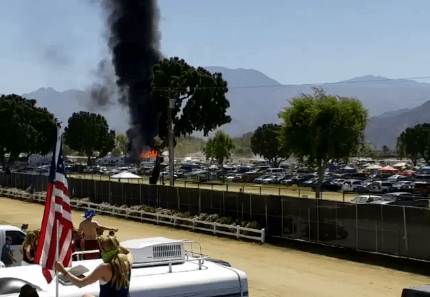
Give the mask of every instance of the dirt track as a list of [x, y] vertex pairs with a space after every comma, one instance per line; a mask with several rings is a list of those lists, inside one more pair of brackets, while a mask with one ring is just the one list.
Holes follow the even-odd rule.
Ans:
[[[276, 245], [252, 243], [191, 232], [104, 216], [96, 216], [97, 220], [102, 224], [108, 226], [114, 226], [119, 228], [118, 238], [122, 240], [143, 237], [151, 237], [160, 236], [179, 239], [187, 239], [199, 241], [203, 248], [204, 253], [209, 254], [212, 258], [225, 260], [231, 263], [233, 267], [244, 270], [249, 277], [250, 297], [282, 296], [289, 297], [317, 297], [358, 296], [362, 297], [401, 296], [402, 288], [422, 284], [430, 283], [429, 277], [384, 267], [360, 263], [289, 248], [302, 245], [294, 242], [282, 247]], [[42, 205], [23, 202], [5, 198], [0, 198], [0, 209], [4, 209], [0, 215], [0, 224], [8, 224], [19, 226], [24, 222], [29, 223], [29, 230], [40, 228], [43, 211]], [[82, 212], [73, 211], [73, 220], [76, 227], [80, 223]], [[324, 248], [316, 246], [307, 249], [314, 249], [320, 251]], [[396, 262], [394, 258], [384, 262]]]

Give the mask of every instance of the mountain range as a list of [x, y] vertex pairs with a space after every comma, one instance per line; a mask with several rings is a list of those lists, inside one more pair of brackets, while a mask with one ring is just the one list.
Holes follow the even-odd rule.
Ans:
[[[222, 127], [225, 132], [232, 136], [238, 136], [254, 130], [259, 126], [266, 123], [281, 123], [277, 114], [289, 105], [288, 100], [303, 93], [312, 94], [312, 87], [322, 88], [329, 94], [355, 98], [361, 101], [363, 105], [369, 112], [370, 119], [365, 134], [367, 139], [375, 148], [384, 145], [394, 149], [397, 136], [407, 127], [417, 124], [430, 121], [430, 88], [430, 84], [417, 82], [413, 80], [397, 79], [369, 75], [338, 82], [314, 85], [284, 85], [256, 70], [250, 69], [230, 69], [222, 67], [204, 67], [212, 73], [221, 72], [228, 83], [229, 90], [227, 96], [230, 102], [228, 113], [232, 118], [232, 122]], [[37, 99], [37, 106], [46, 107], [64, 122], [75, 112], [83, 110], [99, 113], [106, 117], [110, 127], [119, 133], [124, 133], [128, 128], [129, 115], [126, 109], [118, 104], [112, 104], [108, 107], [91, 109], [89, 92], [78, 90], [68, 90], [60, 93], [51, 88], [42, 88], [36, 91], [21, 95], [27, 99]]]

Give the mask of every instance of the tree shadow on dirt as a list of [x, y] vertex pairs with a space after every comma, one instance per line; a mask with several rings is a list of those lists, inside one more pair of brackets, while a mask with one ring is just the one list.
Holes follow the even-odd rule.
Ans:
[[359, 263], [378, 266], [405, 272], [423, 275], [424, 276], [430, 276], [430, 262], [414, 259], [410, 259], [387, 255], [366, 252], [358, 251], [348, 248], [335, 247], [290, 239], [284, 238], [271, 238], [267, 240], [267, 244], [279, 247], [283, 247], [310, 253]]

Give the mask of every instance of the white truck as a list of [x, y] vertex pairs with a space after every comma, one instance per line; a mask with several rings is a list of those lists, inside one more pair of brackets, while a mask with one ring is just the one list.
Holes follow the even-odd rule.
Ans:
[[2, 249], [6, 242], [6, 238], [10, 236], [12, 239], [11, 249], [14, 257], [17, 262], [13, 263], [12, 266], [21, 266], [22, 264], [22, 253], [20, 252], [20, 248], [25, 239], [26, 235], [26, 233], [19, 228], [11, 225], [0, 225], [0, 246]]

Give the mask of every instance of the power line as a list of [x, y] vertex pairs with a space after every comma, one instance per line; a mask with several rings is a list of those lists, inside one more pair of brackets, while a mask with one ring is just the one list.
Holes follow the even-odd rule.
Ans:
[[[247, 89], [270, 88], [279, 88], [295, 86], [298, 87], [314, 86], [329, 85], [349, 84], [364, 83], [387, 82], [392, 83], [401, 80], [411, 80], [430, 79], [430, 76], [426, 76], [422, 77], [411, 77], [407, 78], [389, 79], [390, 78], [382, 79], [369, 80], [351, 81], [346, 81], [326, 83], [301, 84], [295, 85], [280, 84], [276, 85], [270, 85], [248, 86], [227, 86], [228, 90], [237, 89]], [[170, 91], [168, 90], [177, 91], [184, 91], [184, 89], [176, 88], [163, 87], [159, 88], [154, 88], [154, 90], [163, 91]], [[225, 87], [196, 87], [192, 89], [221, 89]]]

